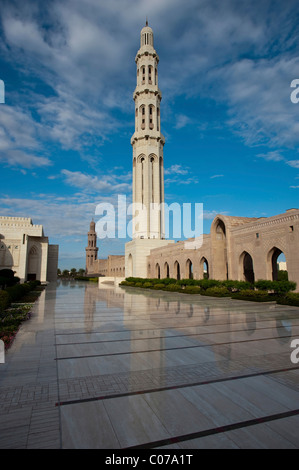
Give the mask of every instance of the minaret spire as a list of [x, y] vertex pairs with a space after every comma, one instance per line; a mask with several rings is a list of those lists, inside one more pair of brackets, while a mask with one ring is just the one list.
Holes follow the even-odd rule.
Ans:
[[98, 247], [96, 246], [97, 244], [97, 236], [95, 228], [95, 223], [93, 218], [90, 224], [90, 229], [88, 233], [88, 245], [86, 248], [86, 273], [87, 275], [90, 269], [91, 269], [93, 264], [97, 259]]
[[140, 47], [135, 58], [137, 69], [137, 84], [133, 96], [135, 107], [135, 131], [132, 137], [131, 142], [133, 149], [133, 208], [132, 233], [133, 239], [125, 245], [125, 275], [144, 278], [149, 277], [150, 270], [148, 259], [152, 249], [163, 247], [175, 242], [165, 239], [164, 212], [164, 197], [163, 150], [165, 139], [161, 132], [160, 109], [162, 96], [158, 86], [158, 69], [159, 57], [154, 48], [154, 39], [153, 30], [148, 26], [148, 22], [146, 18], [146, 26], [142, 28], [140, 35]]
[[133, 238], [156, 238], [160, 239], [165, 237], [163, 204], [164, 200], [163, 151], [165, 140], [160, 129], [160, 105], [162, 97], [161, 92], [158, 87], [158, 69], [159, 57], [154, 48], [154, 38], [153, 31], [148, 25], [148, 21], [146, 18], [146, 25], [141, 31], [140, 49], [137, 53], [135, 60], [137, 67], [137, 85], [133, 97], [135, 104], [135, 132], [131, 140], [133, 148], [133, 202], [136, 206], [142, 203], [144, 210], [144, 219], [133, 233]]

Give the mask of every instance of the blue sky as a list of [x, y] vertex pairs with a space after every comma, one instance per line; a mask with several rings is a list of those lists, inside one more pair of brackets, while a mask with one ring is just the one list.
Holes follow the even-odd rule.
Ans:
[[[139, 46], [140, 34], [147, 15], [154, 32], [155, 47], [159, 55], [159, 86], [162, 92], [161, 125], [166, 141], [164, 152], [166, 203], [202, 202], [204, 206], [204, 232], [209, 233], [211, 221], [217, 213], [239, 216], [266, 217], [281, 213], [290, 208], [299, 206], [299, 104], [290, 100], [292, 80], [299, 79], [299, 5], [297, 1], [184, 0], [89, 0], [41, 1], [1, 0], [0, 59], [0, 78], [5, 82], [5, 104], [0, 104], [0, 160], [1, 166], [0, 215], [32, 217], [33, 223], [42, 224], [51, 242], [60, 246], [59, 268], [85, 267], [85, 249], [90, 220], [95, 216], [96, 205], [102, 202], [116, 202], [118, 194], [126, 195], [130, 202], [132, 149], [129, 141], [134, 131], [134, 103], [132, 97], [136, 82], [136, 67], [134, 59]], [[99, 257], [124, 253], [124, 239], [98, 241]]]

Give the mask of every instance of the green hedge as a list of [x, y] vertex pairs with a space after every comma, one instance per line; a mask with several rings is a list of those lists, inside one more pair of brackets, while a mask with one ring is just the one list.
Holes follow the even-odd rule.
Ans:
[[41, 284], [40, 281], [32, 281], [21, 284], [17, 284], [13, 286], [9, 287], [8, 287], [4, 290], [0, 291], [1, 296], [5, 298], [9, 297], [8, 298], [9, 304], [11, 303], [19, 300], [31, 291], [33, 290]]
[[189, 294], [198, 294], [217, 297], [231, 297], [235, 299], [263, 302], [270, 301], [276, 301], [288, 305], [299, 306], [299, 294], [290, 292], [296, 289], [296, 283], [288, 281], [275, 281], [259, 280], [252, 284], [248, 282], [229, 280], [222, 281], [210, 279], [203, 279], [199, 280], [187, 279], [177, 280], [172, 278], [158, 279], [151, 279], [129, 277], [119, 285], [134, 287], [148, 288], [158, 290], [163, 290], [171, 292], [177, 292]]
[[277, 294], [285, 294], [296, 289], [296, 284], [295, 282], [287, 281], [273, 281], [263, 280], [259, 280], [254, 283], [255, 288], [259, 290], [271, 292], [272, 291]]
[[74, 279], [76, 280], [89, 281], [94, 282], [98, 282], [98, 277], [93, 277], [79, 276], [75, 276]]

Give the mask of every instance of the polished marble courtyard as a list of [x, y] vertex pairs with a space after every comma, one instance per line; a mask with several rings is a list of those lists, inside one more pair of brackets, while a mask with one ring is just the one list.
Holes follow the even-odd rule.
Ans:
[[34, 306], [32, 318], [23, 324], [0, 369], [1, 426], [0, 431], [0, 448], [127, 449], [147, 448], [158, 449], [253, 448], [299, 448], [299, 366], [291, 362], [291, 340], [299, 337], [299, 308], [234, 300], [109, 286], [99, 288], [94, 283], [74, 282], [61, 282], [48, 286]]

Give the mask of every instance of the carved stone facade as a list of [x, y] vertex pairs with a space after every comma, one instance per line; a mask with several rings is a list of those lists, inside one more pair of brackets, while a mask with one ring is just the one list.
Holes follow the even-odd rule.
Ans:
[[214, 279], [223, 280], [227, 279], [252, 281], [262, 279], [273, 280], [277, 279], [277, 259], [282, 252], [285, 257], [289, 280], [297, 283], [297, 291], [299, 291], [299, 209], [291, 209], [282, 214], [267, 218], [248, 218], [217, 215], [212, 223], [210, 235], [204, 235], [202, 246], [197, 249], [185, 249], [185, 242], [181, 241], [163, 248], [154, 249], [147, 258], [148, 270], [148, 277], [156, 277], [189, 278], [200, 279], [206, 276]]
[[0, 216], [0, 269], [11, 269], [15, 271], [15, 275], [20, 278], [22, 282], [29, 280], [39, 280], [43, 282], [56, 280], [57, 276], [58, 256], [58, 245], [50, 245], [48, 237], [44, 236], [43, 225], [33, 225], [31, 218], [13, 217], [8, 217]]

